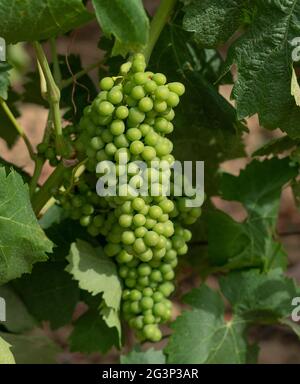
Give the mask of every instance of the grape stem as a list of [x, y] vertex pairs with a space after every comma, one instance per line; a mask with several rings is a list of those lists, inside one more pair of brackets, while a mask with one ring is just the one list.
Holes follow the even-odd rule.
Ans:
[[23, 140], [28, 150], [31, 159], [35, 161], [35, 155], [31, 144], [23, 129], [15, 117], [5, 101], [0, 96], [0, 104], [4, 111], [7, 116], [19, 134]]
[[30, 181], [29, 188], [30, 195], [31, 197], [34, 195], [38, 182], [39, 178], [43, 168], [45, 160], [40, 157], [37, 156], [36, 160], [35, 161], [35, 166], [33, 175]]
[[56, 39], [51, 37], [50, 42], [51, 53], [53, 64], [53, 73], [54, 79], [58, 87], [61, 88], [62, 78], [59, 62], [56, 44]]
[[62, 161], [56, 168], [38, 192], [33, 196], [32, 201], [32, 206], [35, 213], [38, 217], [38, 215], [44, 206], [49, 200], [52, 197], [53, 193], [53, 189], [55, 189], [62, 184], [64, 173], [66, 169]]
[[63, 147], [64, 141], [63, 139], [62, 128], [60, 110], [60, 91], [58, 86], [55, 81], [51, 71], [46, 57], [44, 51], [42, 47], [38, 42], [34, 42], [33, 44], [36, 54], [39, 63], [46, 82], [47, 88], [47, 97], [53, 118], [54, 126], [56, 134], [56, 145], [58, 153], [61, 154], [63, 151]]
[[176, 4], [177, 0], [162, 0], [151, 22], [150, 27], [150, 33], [148, 42], [146, 47], [144, 51], [145, 58], [147, 63], [148, 63], [152, 52], [155, 45], [159, 37], [173, 10]]

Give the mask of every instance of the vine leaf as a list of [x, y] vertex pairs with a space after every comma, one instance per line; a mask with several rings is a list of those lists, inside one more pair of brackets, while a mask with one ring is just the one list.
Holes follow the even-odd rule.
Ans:
[[74, 325], [74, 329], [69, 339], [70, 343], [70, 347], [71, 351], [76, 352], [88, 353], [97, 352], [105, 353], [109, 351], [113, 345], [118, 346], [118, 337], [117, 333], [116, 328], [109, 328], [103, 319], [99, 315], [98, 311], [94, 309], [91, 309], [83, 315], [76, 321]]
[[89, 13], [83, 5], [82, 0], [51, 0], [44, 1], [36, 0], [11, 1], [9, 0], [0, 0], [0, 13], [1, 35], [6, 41], [6, 43], [10, 43], [14, 44], [23, 41], [35, 41], [48, 39], [67, 32], [93, 19], [93, 15]]
[[165, 351], [168, 356], [168, 363], [222, 363], [243, 364], [253, 360], [258, 351], [256, 344], [251, 346], [247, 340], [247, 335], [250, 325], [257, 323], [276, 323], [282, 318], [290, 315], [292, 308], [291, 304], [292, 298], [297, 295], [297, 290], [294, 282], [283, 275], [282, 270], [278, 269], [265, 273], [253, 269], [248, 271], [233, 272], [220, 280], [220, 288], [222, 293], [230, 302], [233, 314], [229, 321], [225, 321], [224, 303], [220, 294], [205, 285], [193, 290], [184, 298], [184, 302], [193, 308], [189, 311], [185, 311], [175, 321], [172, 325], [173, 331]]
[[229, 363], [236, 364], [246, 362], [248, 345], [244, 334], [247, 323], [242, 319], [236, 318], [226, 323], [224, 320], [224, 305], [220, 295], [204, 285], [203, 286], [190, 292], [184, 301], [193, 306], [191, 311], [186, 311], [176, 319], [172, 326], [174, 332], [171, 336], [165, 351], [168, 356], [168, 363], [188, 364], [219, 363]]
[[296, 176], [298, 172], [298, 167], [291, 165], [289, 158], [282, 159], [275, 158], [261, 162], [255, 159], [237, 177], [229, 174], [224, 174], [221, 181], [221, 195], [225, 200], [242, 202], [249, 215], [243, 223], [237, 222], [225, 213], [216, 210], [209, 214], [208, 223], [208, 234], [209, 242], [208, 249], [210, 264], [227, 269], [239, 268], [247, 266], [263, 266], [268, 269], [277, 266], [284, 267], [286, 263], [285, 254], [280, 243], [274, 240], [281, 192], [282, 187]]
[[292, 300], [297, 294], [297, 288], [295, 282], [291, 279], [285, 276], [280, 269], [275, 269], [271, 270], [266, 274], [262, 274], [257, 270], [253, 269], [248, 271], [233, 272], [226, 277], [220, 278], [220, 284], [221, 290], [232, 306], [234, 313], [244, 318], [248, 321], [274, 323], [283, 318], [290, 315], [293, 309]]
[[3, 325], [7, 331], [14, 333], [22, 333], [30, 330], [34, 328], [37, 324], [33, 317], [31, 315], [23, 302], [19, 296], [10, 284], [7, 284], [0, 287], [0, 296], [5, 300], [6, 306], [6, 321]]
[[241, 137], [245, 127], [237, 119], [235, 110], [225, 98], [218, 93], [218, 89], [212, 85], [220, 75], [221, 59], [217, 52], [201, 49], [195, 45], [192, 39], [193, 35], [183, 30], [177, 23], [177, 19], [172, 24], [165, 27], [151, 56], [150, 70], [166, 73], [169, 82], [180, 81], [185, 85], [186, 91], [177, 107], [174, 122], [174, 131], [171, 136], [174, 144], [174, 156], [179, 160], [201, 161], [205, 159], [205, 176], [206, 180], [205, 187], [206, 193], [210, 195], [217, 192], [218, 186], [218, 169], [221, 162], [238, 157], [244, 157], [244, 149]]
[[48, 321], [54, 330], [71, 322], [75, 307], [79, 299], [79, 291], [77, 283], [72, 280], [70, 275], [64, 269], [66, 264], [63, 262], [56, 262], [50, 261], [35, 266], [31, 274], [23, 276], [13, 282], [13, 286], [31, 315], [38, 321]]
[[209, 29], [208, 45], [214, 47], [223, 43], [221, 29], [225, 31], [224, 37], [229, 37], [240, 26], [247, 24], [244, 31], [229, 48], [225, 71], [229, 69], [234, 63], [237, 67], [238, 77], [233, 89], [232, 96], [236, 101], [237, 114], [240, 120], [258, 113], [260, 124], [269, 129], [280, 128], [293, 138], [300, 138], [299, 120], [300, 116], [300, 110], [291, 94], [292, 64], [292, 53], [294, 48], [292, 42], [295, 36], [299, 36], [300, 29], [298, 21], [300, 16], [300, 4], [298, 0], [290, 1], [280, 0], [260, 1], [256, 2], [250, 1], [226, 1], [206, 0], [198, 6], [196, 1], [192, 1], [190, 5], [185, 8], [187, 18], [191, 13], [193, 22], [185, 25], [188, 29], [190, 24], [196, 32], [195, 38], [202, 46], [206, 46], [207, 33], [206, 26], [212, 25]]
[[276, 155], [280, 154], [285, 151], [289, 150], [293, 148], [298, 144], [300, 143], [300, 141], [291, 139], [288, 135], [286, 135], [279, 138], [275, 138], [269, 141], [253, 153], [252, 156], [261, 156]]
[[97, 19], [105, 35], [109, 36], [113, 35], [116, 39], [112, 54], [116, 55], [120, 54], [124, 56], [129, 52], [139, 51], [147, 44], [149, 33], [149, 20], [147, 16], [141, 0], [130, 1], [116, 0], [91, 0], [95, 9]]
[[[36, 330], [34, 333], [18, 335], [8, 333], [0, 332], [0, 340], [1, 337], [13, 346], [11, 348], [17, 364], [52, 364], [57, 363], [57, 355], [62, 352], [62, 349], [52, 340], [48, 337], [40, 330]], [[1, 360], [1, 352], [0, 354], [0, 362]]]
[[21, 276], [22, 274], [31, 272], [32, 266], [34, 263], [47, 260], [47, 253], [52, 252], [52, 242], [48, 239], [39, 225], [32, 209], [29, 197], [28, 186], [24, 184], [21, 176], [13, 170], [7, 175], [4, 167], [0, 167], [0, 263], [0, 285]]
[[11, 345], [6, 342], [1, 336], [0, 338], [0, 364], [15, 364], [15, 360], [13, 355], [10, 349], [11, 347]]
[[120, 360], [121, 364], [165, 364], [166, 362], [166, 357], [163, 352], [164, 351], [158, 350], [153, 349], [155, 348], [151, 348], [145, 351], [141, 351], [140, 349], [136, 347], [136, 348], [126, 355], [121, 355]]
[[237, 0], [202, 0], [201, 2], [193, 0], [184, 8], [185, 14], [183, 20], [183, 26], [185, 30], [195, 33], [195, 41], [200, 44], [209, 47], [214, 47], [227, 41], [240, 26], [242, 16], [245, 5], [245, 1]]
[[71, 245], [70, 253], [67, 258], [69, 264], [66, 269], [78, 282], [80, 288], [89, 292], [94, 296], [102, 293], [102, 302], [99, 307], [100, 313], [109, 327], [114, 326], [117, 328], [119, 334], [119, 338], [121, 338], [121, 327], [119, 317], [120, 304], [122, 292], [121, 282], [118, 277], [115, 264], [108, 258], [104, 254], [102, 248], [95, 248], [82, 240], [78, 240]]

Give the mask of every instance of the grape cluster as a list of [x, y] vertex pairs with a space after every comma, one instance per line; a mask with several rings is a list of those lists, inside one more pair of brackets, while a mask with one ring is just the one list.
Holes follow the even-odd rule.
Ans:
[[[185, 197], [175, 197], [166, 193], [173, 188], [171, 168], [175, 160], [171, 153], [173, 148], [172, 142], [165, 136], [173, 131], [174, 110], [185, 90], [183, 84], [177, 82], [169, 83], [163, 74], [145, 71], [146, 65], [143, 55], [137, 53], [132, 61], [121, 65], [120, 76], [103, 78], [100, 83], [101, 91], [90, 106], [86, 108], [79, 125], [79, 134], [75, 146], [80, 161], [86, 159], [86, 171], [72, 189], [60, 195], [59, 200], [72, 219], [79, 220], [92, 236], [103, 235], [106, 241], [104, 249], [106, 255], [114, 259], [118, 266], [119, 275], [124, 282], [123, 301], [122, 309], [124, 317], [142, 340], [159, 341], [162, 335], [158, 325], [171, 319], [171, 302], [168, 298], [174, 290], [174, 270], [178, 262], [178, 256], [185, 255], [188, 249], [187, 243], [191, 238], [191, 232], [184, 227], [194, 223], [201, 214], [200, 208], [187, 208]], [[129, 179], [127, 185], [117, 185], [117, 195], [100, 197], [94, 191], [98, 175], [95, 172], [97, 164], [108, 159], [114, 163], [117, 177], [127, 172]], [[136, 161], [143, 161], [145, 166], [142, 170], [136, 165]], [[153, 167], [153, 160], [159, 166]], [[143, 188], [144, 194], [137, 194]]]

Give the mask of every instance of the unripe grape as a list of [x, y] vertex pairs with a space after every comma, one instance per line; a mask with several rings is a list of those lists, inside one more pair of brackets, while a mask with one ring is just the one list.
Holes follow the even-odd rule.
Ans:
[[119, 119], [123, 120], [127, 118], [129, 113], [129, 111], [127, 107], [125, 106], [120, 106], [116, 108], [115, 113], [116, 118]]
[[108, 91], [113, 87], [114, 83], [113, 79], [110, 77], [104, 77], [100, 82], [100, 88], [105, 91]]
[[185, 88], [183, 84], [179, 82], [172, 82], [174, 83], [169, 83], [168, 86], [169, 90], [175, 93], [180, 96], [182, 96], [185, 92]]
[[99, 113], [104, 116], [107, 116], [112, 114], [114, 110], [114, 108], [113, 104], [107, 101], [102, 101], [99, 105]]
[[135, 128], [131, 128], [127, 130], [126, 135], [127, 139], [131, 141], [135, 141], [141, 139], [142, 135], [141, 131], [139, 130], [141, 129]]
[[165, 84], [167, 80], [165, 75], [161, 73], [158, 73], [154, 74], [152, 79], [154, 80], [157, 85], [163, 85]]

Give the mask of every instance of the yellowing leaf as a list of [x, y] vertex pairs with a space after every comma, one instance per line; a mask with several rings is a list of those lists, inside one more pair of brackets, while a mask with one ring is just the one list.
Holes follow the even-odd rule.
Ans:
[[292, 71], [291, 88], [291, 95], [294, 96], [297, 106], [300, 106], [300, 89], [297, 78], [296, 73], [294, 69], [294, 67]]
[[10, 350], [11, 345], [7, 343], [4, 339], [0, 337], [0, 364], [15, 364], [15, 360], [13, 355], [11, 351]]

